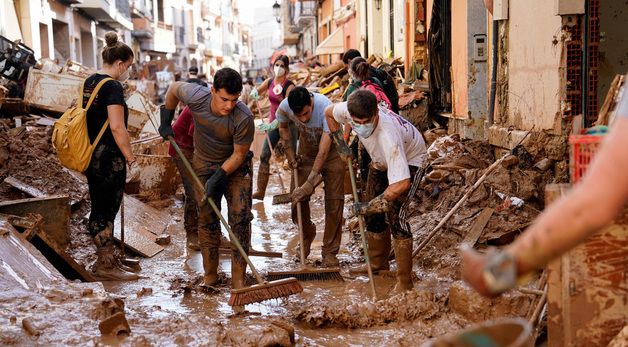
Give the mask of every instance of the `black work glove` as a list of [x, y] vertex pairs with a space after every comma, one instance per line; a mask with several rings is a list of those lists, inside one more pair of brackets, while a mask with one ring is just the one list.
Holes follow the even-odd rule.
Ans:
[[174, 138], [175, 135], [171, 124], [174, 117], [175, 110], [166, 109], [163, 105], [160, 108], [160, 125], [158, 130], [160, 135], [166, 140], [168, 140], [170, 136]]
[[217, 169], [213, 175], [206, 181], [205, 186], [205, 194], [207, 198], [213, 198], [218, 187], [224, 184], [224, 181], [227, 176], [226, 172], [221, 168]]
[[344, 162], [346, 162], [350, 159], [352, 158], [352, 152], [350, 148], [348, 146], [343, 137], [343, 133], [341, 129], [338, 130], [330, 134], [336, 146], [337, 151]]

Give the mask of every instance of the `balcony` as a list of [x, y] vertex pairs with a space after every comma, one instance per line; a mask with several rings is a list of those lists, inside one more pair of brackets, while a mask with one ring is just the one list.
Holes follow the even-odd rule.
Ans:
[[317, 13], [317, 7], [318, 1], [314, 0], [301, 0], [294, 3], [293, 23], [300, 27], [304, 27], [315, 21]]
[[147, 18], [152, 20], [152, 1], [148, 0], [132, 0], [131, 5], [131, 14], [132, 18]]
[[81, 0], [83, 2], [71, 5], [76, 8], [79, 8], [98, 21], [106, 23], [111, 26], [117, 28], [123, 28], [129, 30], [133, 30], [133, 24], [131, 21], [130, 8], [127, 0]]

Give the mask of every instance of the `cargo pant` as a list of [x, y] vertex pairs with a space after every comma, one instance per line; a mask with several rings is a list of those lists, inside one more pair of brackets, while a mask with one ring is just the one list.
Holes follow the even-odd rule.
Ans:
[[[325, 197], [325, 221], [322, 251], [323, 257], [330, 255], [336, 255], [339, 251], [341, 242], [343, 221], [344, 195], [344, 178], [346, 166], [338, 154], [333, 143], [327, 158], [320, 173], [323, 178]], [[300, 135], [298, 153], [301, 160], [298, 170], [298, 186], [302, 185], [307, 179], [311, 171], [314, 160], [318, 151], [318, 142], [308, 139]], [[312, 223], [309, 203], [311, 197], [307, 197], [304, 201], [300, 202], [303, 222], [304, 243], [309, 246], [316, 236], [316, 226]], [[296, 225], [298, 222], [296, 204], [292, 204], [292, 220]], [[326, 133], [321, 136], [329, 136]]]
[[[179, 171], [183, 184], [185, 197], [184, 204], [184, 228], [187, 234], [192, 233], [197, 233], [198, 229], [198, 215], [196, 199], [194, 185], [195, 183], [188, 170], [181, 159], [177, 156], [173, 157], [173, 160]], [[188, 161], [192, 163], [193, 157], [193, 149], [180, 148], [182, 152]]]
[[[219, 186], [212, 199], [220, 210], [223, 195], [227, 201], [228, 213], [228, 223], [244, 250], [248, 253], [250, 247], [251, 233], [251, 227], [250, 223], [253, 217], [251, 210], [252, 206], [252, 152], [249, 152], [243, 164], [226, 178], [223, 184]], [[213, 211], [211, 207], [206, 201], [204, 194], [195, 185], [195, 190], [198, 203], [198, 212], [199, 220], [198, 231], [201, 250], [209, 249], [209, 257], [217, 257], [221, 240], [221, 223], [219, 218]], [[203, 161], [194, 156], [193, 166], [203, 186], [206, 182], [222, 164]], [[232, 260], [242, 264], [246, 263], [237, 250], [233, 251]]]
[[[368, 232], [379, 233], [386, 231], [390, 226], [392, 235], [396, 239], [404, 239], [412, 237], [410, 226], [406, 219], [408, 207], [417, 190], [423, 175], [424, 170], [413, 166], [409, 166], [410, 172], [411, 187], [408, 192], [394, 201], [389, 212], [365, 216], [366, 228]], [[365, 201], [367, 202], [383, 193], [389, 186], [387, 175], [387, 171], [378, 170], [371, 165], [368, 172], [368, 176], [366, 184]]]
[[91, 208], [88, 225], [88, 231], [93, 237], [108, 226], [106, 225], [111, 225], [113, 230], [113, 224], [120, 207], [124, 191], [126, 178], [126, 160], [117, 146], [101, 142], [94, 150], [89, 166], [85, 173], [87, 179], [91, 203]]

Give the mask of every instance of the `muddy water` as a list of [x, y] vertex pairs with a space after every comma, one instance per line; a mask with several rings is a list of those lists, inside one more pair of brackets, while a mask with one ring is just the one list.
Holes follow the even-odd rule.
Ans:
[[[297, 344], [310, 345], [349, 345], [388, 344], [398, 340], [400, 331], [413, 330], [410, 324], [397, 324], [365, 329], [313, 328], [293, 319], [298, 310], [320, 303], [346, 305], [353, 302], [365, 302], [370, 300], [370, 289], [367, 276], [350, 277], [347, 271], [349, 264], [355, 262], [355, 256], [348, 251], [345, 245], [351, 236], [345, 231], [339, 257], [345, 282], [323, 282], [317, 281], [301, 282], [304, 288], [303, 293], [284, 299], [272, 300], [257, 304], [247, 305], [245, 313], [236, 315], [231, 307], [227, 305], [230, 285], [228, 281], [219, 286], [217, 292], [209, 293], [200, 290], [198, 284], [202, 275], [201, 253], [187, 251], [185, 247], [185, 236], [182, 226], [182, 209], [178, 201], [171, 207], [173, 222], [168, 229], [173, 242], [161, 253], [151, 259], [142, 259], [141, 264], [143, 269], [141, 274], [146, 277], [135, 282], [121, 283], [105, 283], [105, 288], [111, 293], [125, 297], [126, 309], [131, 317], [147, 315], [155, 319], [167, 319], [169, 315], [183, 316], [195, 320], [207, 318], [225, 325], [256, 324], [254, 317], [265, 318], [283, 318], [295, 325]], [[290, 204], [272, 206], [272, 195], [281, 193], [277, 177], [271, 177], [266, 199], [253, 204], [252, 245], [255, 250], [282, 252], [283, 258], [251, 257], [254, 264], [260, 273], [297, 269], [295, 248], [298, 242], [298, 233], [290, 218]], [[311, 205], [314, 224], [318, 226], [319, 231], [313, 245], [308, 261], [320, 260], [324, 219], [324, 200], [320, 187], [313, 197]], [[379, 298], [385, 298], [394, 284], [394, 276], [377, 276], [376, 283]], [[230, 261], [228, 255], [221, 255], [219, 272], [225, 272], [225, 278], [230, 278]], [[143, 287], [152, 289], [152, 293], [142, 294]], [[222, 201], [223, 212], [226, 212], [226, 202]], [[284, 172], [284, 182], [288, 182], [288, 175]], [[207, 329], [207, 326], [201, 325], [198, 329]], [[188, 334], [195, 335], [191, 330]]]

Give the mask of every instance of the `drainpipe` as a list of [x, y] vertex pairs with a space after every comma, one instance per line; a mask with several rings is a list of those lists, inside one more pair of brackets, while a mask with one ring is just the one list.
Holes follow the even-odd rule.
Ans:
[[368, 4], [368, 0], [365, 0], [364, 3], [365, 23], [365, 31], [364, 52], [364, 56], [368, 58], [369, 57], [369, 53], [368, 44], [369, 43], [368, 38], [368, 9], [367, 11]]
[[492, 32], [493, 30], [492, 43], [492, 59], [491, 70], [490, 97], [489, 102], [488, 125], [489, 127], [493, 125], [494, 121], [494, 114], [496, 98], [496, 85], [497, 73], [498, 51], [498, 36], [499, 26], [497, 20], [493, 20], [493, 25]]

